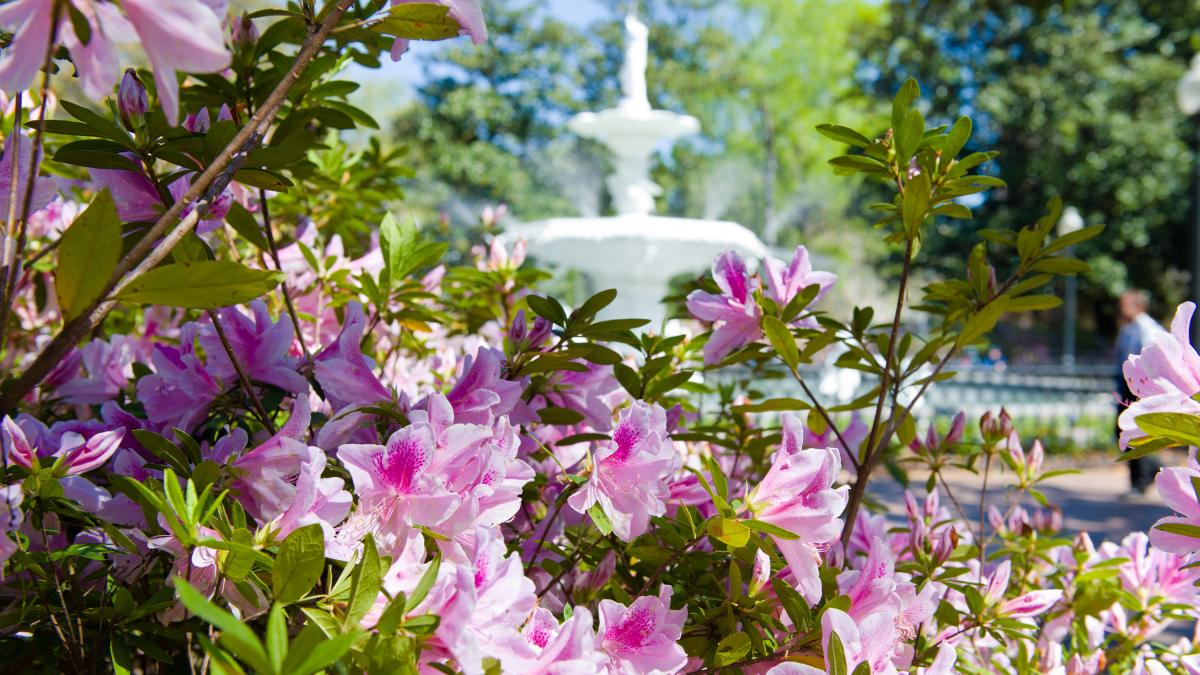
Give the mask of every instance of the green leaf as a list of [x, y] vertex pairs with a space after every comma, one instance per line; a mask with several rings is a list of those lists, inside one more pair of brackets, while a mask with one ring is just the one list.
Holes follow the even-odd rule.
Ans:
[[811, 406], [806, 402], [799, 399], [784, 397], [779, 397], [753, 404], [736, 405], [731, 407], [731, 412], [738, 414], [796, 410], [808, 410]]
[[73, 319], [99, 299], [114, 271], [122, 249], [121, 224], [114, 201], [108, 189], [103, 189], [93, 200], [86, 210], [74, 221], [61, 238], [55, 280], [58, 302], [65, 319]]
[[970, 137], [972, 132], [972, 123], [969, 117], [963, 116], [956, 121], [947, 134], [943, 148], [943, 156], [947, 158], [952, 159], [958, 155], [966, 144]]
[[380, 589], [383, 571], [373, 537], [369, 535], [364, 539], [362, 559], [352, 572], [350, 596], [343, 625], [347, 627], [356, 626], [376, 602]]
[[1191, 446], [1200, 446], [1200, 416], [1196, 416], [1182, 413], [1146, 413], [1135, 418], [1136, 425], [1144, 432], [1152, 436], [1166, 438], [1175, 441], [1180, 445]]
[[607, 536], [612, 533], [612, 527], [611, 522], [599, 503], [595, 503], [588, 509], [588, 513], [598, 530], [605, 536]]
[[149, 430], [136, 429], [132, 431], [134, 437], [144, 448], [160, 458], [172, 468], [181, 473], [186, 473], [191, 464], [183, 450], [166, 438]]
[[1063, 275], [1084, 274], [1090, 271], [1090, 267], [1086, 262], [1072, 258], [1054, 257], [1048, 257], [1037, 261], [1029, 267], [1031, 272]]
[[732, 518], [713, 518], [708, 525], [708, 531], [710, 535], [734, 549], [740, 548], [748, 544], [751, 534], [751, 529], [741, 522]]
[[306, 607], [300, 607], [301, 612], [304, 613], [311, 623], [320, 629], [322, 633], [328, 637], [334, 637], [341, 634], [341, 627], [337, 620], [329, 611], [315, 607]]
[[275, 603], [269, 613], [266, 632], [266, 650], [272, 665], [272, 672], [280, 673], [288, 651], [288, 637], [286, 612], [280, 603]]
[[593, 317], [615, 300], [618, 294], [617, 289], [607, 289], [598, 292], [586, 300], [573, 314], [581, 319], [588, 319]]
[[1099, 235], [1105, 228], [1104, 224], [1099, 224], [1086, 227], [1059, 237], [1043, 248], [1042, 253], [1049, 254], [1082, 243]]
[[559, 303], [552, 298], [539, 296], [530, 295], [525, 298], [526, 303], [532, 312], [556, 325], [565, 326], [567, 318], [565, 311]]
[[251, 628], [228, 612], [216, 606], [183, 579], [176, 577], [174, 581], [178, 597], [188, 610], [193, 614], [222, 631], [219, 640], [220, 644], [255, 670], [265, 673], [275, 672], [266, 651]]
[[362, 635], [361, 631], [355, 630], [344, 634], [335, 636], [317, 644], [303, 659], [297, 663], [286, 661], [281, 672], [291, 675], [309, 675], [326, 669], [344, 656]]
[[293, 531], [280, 546], [272, 574], [272, 585], [276, 600], [282, 603], [290, 603], [298, 600], [308, 593], [320, 578], [325, 563], [324, 540], [323, 530], [319, 524], [311, 524]]
[[1051, 295], [1030, 295], [1012, 299], [1008, 304], [1007, 311], [1011, 312], [1034, 311], [1046, 310], [1056, 308], [1062, 304], [1062, 299]]
[[833, 124], [823, 124], [817, 125], [816, 130], [823, 135], [833, 140], [856, 147], [866, 147], [872, 143], [866, 136], [855, 130], [844, 126]]
[[1184, 536], [1192, 538], [1200, 539], [1200, 526], [1183, 523], [1167, 523], [1165, 524], [1157, 524], [1153, 528], [1167, 533]]
[[404, 604], [404, 614], [416, 609], [428, 594], [436, 580], [440, 569], [441, 561], [441, 555], [436, 555], [433, 559], [412, 591], [407, 597]]
[[1007, 296], [1000, 296], [988, 304], [968, 320], [958, 338], [958, 346], [969, 345], [990, 331], [1004, 313], [1010, 301]]
[[759, 531], [784, 540], [794, 540], [800, 538], [798, 535], [778, 526], [758, 520], [743, 520], [741, 523], [752, 530]]
[[274, 289], [285, 278], [281, 272], [256, 270], [229, 260], [216, 260], [171, 264], [152, 269], [131, 282], [116, 296], [122, 301], [198, 309], [213, 309], [248, 302]]
[[930, 185], [928, 177], [922, 172], [908, 182], [903, 195], [902, 210], [903, 223], [908, 236], [911, 240], [916, 237], [929, 211], [930, 197]]
[[261, 223], [239, 203], [234, 200], [227, 214], [225, 220], [240, 236], [261, 251], [269, 251], [269, 243], [265, 238]]
[[917, 110], [909, 110], [905, 115], [901, 124], [895, 131], [896, 151], [896, 160], [901, 166], [906, 166], [920, 144], [923, 136], [925, 123], [923, 115]]
[[459, 23], [449, 15], [449, 7], [433, 3], [407, 3], [393, 7], [383, 21], [373, 26], [373, 30], [389, 35], [402, 38], [436, 41], [457, 37], [462, 29]]
[[936, 215], [942, 215], [951, 218], [968, 220], [973, 219], [973, 215], [969, 208], [959, 203], [948, 203], [935, 208], [933, 212]]
[[[221, 572], [227, 577], [235, 582], [240, 582], [248, 576], [256, 560], [255, 556], [239, 551], [230, 551], [221, 562]], [[241, 527], [232, 531], [232, 541], [253, 550], [253, 535], [247, 528]]]
[[909, 78], [903, 84], [898, 91], [893, 101], [892, 112], [892, 126], [894, 130], [899, 128], [902, 124], [905, 116], [912, 104], [920, 96], [920, 89], [918, 84], [915, 79]]
[[283, 175], [275, 171], [262, 169], [244, 168], [234, 173], [233, 180], [245, 185], [277, 192], [287, 192], [287, 188], [292, 186], [293, 182]]
[[401, 281], [406, 277], [408, 272], [407, 267], [408, 261], [417, 248], [418, 238], [416, 225], [410, 220], [400, 224], [391, 213], [387, 213], [380, 224], [379, 229], [381, 249], [389, 276], [393, 283]]
[[726, 666], [735, 663], [748, 654], [751, 648], [750, 637], [744, 632], [739, 631], [725, 637], [718, 643], [715, 663], [719, 666]]
[[762, 328], [771, 344], [784, 362], [794, 370], [799, 364], [799, 354], [793, 334], [783, 322], [772, 316], [765, 316], [762, 321]]
[[849, 171], [855, 171], [888, 175], [888, 169], [887, 165], [880, 161], [864, 155], [843, 155], [829, 160], [828, 163], [836, 168]]
[[770, 580], [771, 586], [788, 616], [799, 632], [807, 632], [811, 627], [813, 622], [810, 608], [805, 601], [793, 587], [784, 580], [776, 577]]
[[545, 424], [558, 425], [567, 425], [578, 424], [584, 420], [584, 416], [576, 410], [565, 408], [549, 406], [538, 410], [538, 415], [541, 422]]
[[642, 386], [642, 382], [638, 373], [626, 364], [622, 363], [618, 363], [613, 366], [613, 372], [616, 379], [622, 386], [632, 397], [636, 398], [641, 395]]
[[828, 675], [847, 675], [848, 669], [844, 647], [839, 636], [834, 632], [830, 632], [825, 659]]

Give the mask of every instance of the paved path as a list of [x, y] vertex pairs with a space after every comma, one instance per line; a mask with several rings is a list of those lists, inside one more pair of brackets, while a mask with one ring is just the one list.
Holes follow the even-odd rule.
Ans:
[[[1123, 499], [1128, 492], [1128, 470], [1125, 464], [1115, 464], [1083, 469], [1081, 473], [1051, 478], [1039, 486], [1051, 504], [1062, 507], [1064, 519], [1064, 534], [1071, 535], [1081, 531], [1088, 531], [1097, 544], [1102, 540], [1118, 540], [1132, 531], [1148, 531], [1157, 519], [1169, 514], [1169, 510], [1153, 492], [1138, 500]], [[969, 472], [958, 470], [947, 473], [947, 481], [966, 512], [977, 522], [981, 478]], [[870, 493], [892, 513], [902, 515], [904, 511], [903, 488], [886, 474], [878, 476], [869, 489]], [[1006, 487], [1012, 484], [1012, 474], [1006, 470], [998, 475], [994, 470], [990, 481], [987, 504], [996, 504], [1001, 510], [1007, 502]], [[914, 473], [910, 486], [918, 496], [923, 496], [925, 476]], [[1022, 502], [1028, 510], [1038, 506], [1034, 500], [1027, 498]], [[942, 503], [953, 510], [953, 505], [942, 495]]]

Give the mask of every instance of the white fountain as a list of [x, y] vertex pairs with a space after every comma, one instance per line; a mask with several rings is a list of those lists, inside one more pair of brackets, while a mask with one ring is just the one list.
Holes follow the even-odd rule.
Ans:
[[574, 133], [599, 141], [613, 152], [615, 170], [606, 181], [617, 215], [611, 217], [557, 218], [511, 227], [505, 239], [526, 239], [530, 252], [542, 262], [583, 273], [594, 290], [617, 288], [618, 298], [605, 314], [609, 316], [648, 318], [657, 325], [665, 315], [660, 300], [667, 292], [669, 279], [682, 273], [700, 273], [707, 268], [718, 253], [734, 248], [747, 257], [759, 258], [767, 249], [751, 230], [733, 222], [654, 216], [655, 200], [662, 188], [650, 180], [650, 159], [659, 147], [679, 137], [699, 132], [700, 124], [694, 117], [651, 108], [647, 95], [646, 72], [648, 49], [648, 28], [632, 15], [625, 18], [626, 40], [625, 60], [619, 75], [623, 97], [616, 108], [575, 115], [567, 125]]

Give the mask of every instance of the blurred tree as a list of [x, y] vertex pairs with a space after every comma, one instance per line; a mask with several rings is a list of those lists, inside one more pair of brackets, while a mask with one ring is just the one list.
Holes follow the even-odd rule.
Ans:
[[[598, 156], [563, 130], [568, 117], [602, 98], [608, 73], [598, 67], [606, 58], [582, 33], [529, 2], [491, 2], [486, 4], [491, 39], [485, 45], [453, 44], [422, 58], [424, 82], [417, 87], [417, 101], [400, 112], [393, 123], [398, 141], [408, 145], [417, 189], [410, 190], [409, 200], [415, 209], [445, 213], [455, 223], [472, 222], [485, 204], [507, 203], [524, 220], [580, 211], [570, 198], [572, 190], [598, 192], [601, 173]], [[596, 186], [580, 185], [591, 180]]]
[[1086, 244], [1080, 254], [1094, 269], [1081, 285], [1084, 329], [1092, 328], [1092, 348], [1100, 351], [1112, 320], [1110, 297], [1131, 285], [1150, 289], [1163, 309], [1184, 298], [1189, 251], [1192, 153], [1186, 140], [1194, 132], [1175, 107], [1174, 90], [1194, 50], [1191, 41], [1200, 29], [1200, 3], [1195, 0], [1075, 0], [1059, 3], [981, 3], [970, 0], [897, 0], [891, 3], [890, 28], [877, 37], [864, 73], [880, 92], [892, 92], [905, 77], [916, 77], [930, 96], [929, 108], [952, 115], [970, 114], [976, 122], [976, 143], [1001, 150], [992, 170], [1010, 185], [977, 210], [975, 221], [947, 221], [924, 244], [924, 255], [948, 269], [959, 269], [970, 241], [965, 231], [986, 226], [1018, 227], [1036, 219], [1053, 193], [1080, 209], [1088, 223], [1108, 223], [1106, 234]]
[[[853, 186], [834, 177], [824, 161], [839, 149], [812, 130], [816, 124], [835, 118], [855, 122], [870, 113], [870, 105], [854, 79], [860, 58], [851, 46], [865, 31], [881, 23], [882, 8], [867, 0], [737, 0], [644, 0], [637, 13], [651, 27], [650, 96], [655, 107], [687, 112], [701, 119], [702, 134], [679, 142], [653, 175], [667, 189], [659, 210], [676, 215], [734, 219], [766, 235], [767, 240], [788, 244], [836, 223], [840, 228]], [[443, 211], [490, 202], [507, 202], [521, 220], [604, 211], [603, 180], [606, 158], [594, 144], [574, 139], [564, 126], [573, 113], [614, 105], [619, 94], [616, 78], [622, 54], [621, 16], [629, 3], [613, 3], [613, 13], [580, 30], [551, 16], [542, 1], [487, 2], [491, 41], [481, 49], [455, 45], [423, 57], [425, 82], [418, 87], [417, 101], [398, 116], [395, 125], [398, 139], [409, 143], [420, 189], [410, 191], [410, 201]], [[456, 223], [475, 217], [465, 210], [449, 214]]]
[[[853, 126], [872, 116], [874, 102], [865, 97], [855, 75], [862, 56], [858, 48], [863, 36], [880, 27], [885, 13], [879, 4], [862, 0], [738, 0], [706, 14], [704, 31], [694, 34], [664, 20], [658, 41], [662, 62], [654, 81], [703, 122], [706, 136], [697, 142], [679, 144], [674, 157], [683, 170], [672, 172], [674, 180], [684, 191], [687, 210], [710, 217], [728, 216], [761, 232], [767, 241], [790, 245], [844, 223], [846, 207], [854, 184], [835, 176], [825, 162], [842, 148], [813, 131], [815, 126], [835, 118]], [[705, 153], [701, 166], [688, 155]]]

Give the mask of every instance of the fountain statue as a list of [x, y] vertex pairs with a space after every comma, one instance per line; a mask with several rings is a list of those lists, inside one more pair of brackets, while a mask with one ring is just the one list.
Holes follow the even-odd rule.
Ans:
[[625, 17], [626, 49], [619, 77], [622, 97], [616, 108], [576, 114], [568, 123], [569, 129], [581, 136], [597, 140], [612, 152], [614, 169], [606, 182], [617, 215], [611, 217], [555, 218], [511, 228], [505, 239], [526, 238], [534, 255], [543, 263], [573, 269], [585, 275], [594, 289], [617, 288], [618, 300], [607, 310], [610, 315], [662, 320], [664, 312], [660, 302], [672, 277], [685, 272], [701, 273], [718, 253], [732, 248], [751, 258], [764, 255], [765, 247], [751, 231], [733, 222], [652, 216], [661, 188], [650, 179], [651, 159], [656, 151], [674, 139], [699, 132], [700, 124], [694, 117], [651, 108], [647, 94], [648, 28], [633, 15]]

